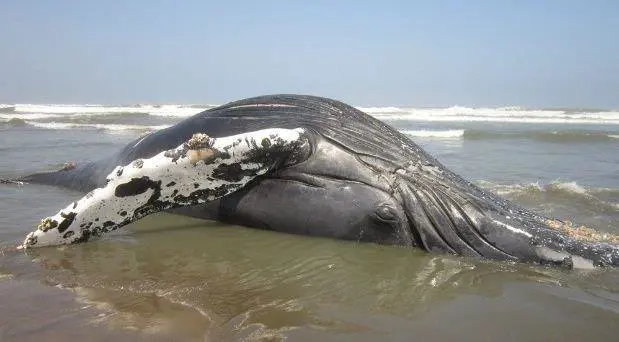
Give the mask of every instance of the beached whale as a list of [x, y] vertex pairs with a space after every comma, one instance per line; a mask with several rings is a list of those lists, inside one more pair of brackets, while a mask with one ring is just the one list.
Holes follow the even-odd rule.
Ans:
[[26, 237], [21, 248], [84, 242], [155, 212], [164, 210], [206, 219], [283, 232], [368, 242], [416, 247], [431, 251], [511, 261], [523, 261], [572, 267], [619, 266], [619, 239], [536, 214], [474, 185], [447, 169], [408, 138], [386, 124], [344, 103], [320, 97], [295, 95], [271, 95], [237, 101], [194, 115], [173, 126], [136, 139], [114, 155], [99, 161], [67, 166], [63, 170], [26, 176], [20, 181], [56, 185], [84, 191], [89, 193], [43, 221], [40, 226]]

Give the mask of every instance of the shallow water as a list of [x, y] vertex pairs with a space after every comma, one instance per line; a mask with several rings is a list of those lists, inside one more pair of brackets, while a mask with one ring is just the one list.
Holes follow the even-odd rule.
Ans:
[[[196, 341], [277, 340], [396, 341], [424, 339], [470, 341], [583, 341], [616, 341], [619, 331], [619, 270], [574, 271], [429, 254], [411, 249], [288, 235], [162, 214], [151, 216], [103, 240], [79, 245], [14, 252], [10, 251], [40, 220], [83, 194], [47, 186], [27, 185], [23, 187], [0, 185], [0, 243], [4, 250], [0, 256], [0, 341], [69, 340], [101, 340]], [[619, 140], [593, 138], [547, 139], [556, 131], [575, 130], [612, 135], [619, 127], [610, 125], [548, 125], [445, 122], [432, 122], [390, 121], [402, 131], [418, 131], [413, 138], [453, 170], [487, 188], [545, 214], [571, 220], [606, 231], [619, 232]], [[139, 132], [79, 128], [63, 130], [10, 125], [0, 130], [0, 179], [44, 169], [55, 169], [67, 161], [93, 159], [113, 152]], [[431, 136], [423, 131], [465, 131], [465, 133]], [[499, 135], [479, 137], [479, 130]]]

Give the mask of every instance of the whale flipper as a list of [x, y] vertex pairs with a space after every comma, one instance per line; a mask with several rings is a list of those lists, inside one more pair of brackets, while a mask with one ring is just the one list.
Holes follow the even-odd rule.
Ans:
[[209, 202], [241, 189], [252, 180], [281, 165], [289, 165], [301, 161], [308, 156], [311, 147], [303, 129], [287, 129], [273, 128], [213, 139], [205, 134], [194, 134], [192, 138], [173, 149], [161, 152], [150, 158], [138, 159], [124, 166], [117, 166], [106, 178], [107, 184], [90, 192], [86, 196], [62, 209], [54, 216], [43, 219], [38, 228], [27, 236], [21, 247], [25, 248], [83, 242], [119, 228], [152, 213], [169, 209]]

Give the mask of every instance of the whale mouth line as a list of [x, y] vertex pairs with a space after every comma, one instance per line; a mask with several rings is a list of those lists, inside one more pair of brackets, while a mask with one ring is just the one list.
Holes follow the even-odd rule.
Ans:
[[325, 174], [304, 172], [284, 172], [272, 174], [267, 176], [267, 179], [290, 181], [298, 182], [311, 187], [325, 188], [325, 182], [342, 182], [361, 185], [374, 188], [378, 190], [382, 190], [374, 185], [360, 180], [355, 180], [344, 177], [340, 177], [336, 175]]

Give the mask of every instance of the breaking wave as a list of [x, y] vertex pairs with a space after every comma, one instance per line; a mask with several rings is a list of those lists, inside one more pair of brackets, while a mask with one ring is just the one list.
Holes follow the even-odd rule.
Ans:
[[516, 123], [543, 123], [566, 124], [619, 124], [619, 111], [612, 111], [597, 109], [527, 109], [519, 107], [475, 108], [455, 106], [447, 108], [423, 108], [401, 107], [384, 107], [358, 108], [369, 114], [384, 120], [419, 121], [442, 122], [493, 122]]
[[409, 136], [414, 137], [430, 138], [449, 139], [459, 139], [463, 137], [465, 130], [444, 130], [440, 131], [430, 130], [403, 130], [401, 132]]
[[4, 122], [2, 122], [5, 126], [12, 127], [20, 127], [27, 126], [28, 124], [25, 120], [17, 118], [13, 118]]
[[[422, 108], [389, 106], [387, 107], [356, 107], [359, 109], [378, 118], [386, 120], [457, 122], [507, 122], [528, 123], [619, 124], [619, 111], [596, 109], [530, 109], [519, 107], [476, 108], [457, 106], [445, 108]], [[153, 116], [174, 117], [187, 117], [216, 106], [212, 104], [201, 105], [197, 104], [185, 105], [172, 104], [156, 105], [145, 104], [125, 105], [98, 105], [88, 104], [84, 105], [58, 104], [0, 104], [0, 118], [6, 119], [17, 118], [23, 118], [27, 116], [31, 119], [44, 117], [48, 118], [72, 115], [105, 115], [121, 113], [141, 113]]]
[[42, 129], [55, 130], [68, 130], [77, 128], [84, 129], [90, 129], [103, 130], [112, 132], [129, 131], [150, 131], [159, 130], [168, 127], [172, 125], [141, 125], [119, 124], [97, 124], [95, 123], [89, 124], [62, 122], [30, 122], [19, 119], [12, 119], [3, 123], [5, 126], [16, 127], [30, 126]]
[[544, 131], [535, 130], [529, 131], [504, 131], [466, 130], [463, 136], [465, 140], [505, 139], [529, 139], [547, 142], [558, 142], [562, 143], [577, 142], [593, 142], [614, 141], [619, 142], [619, 132], [584, 131], [586, 130]]
[[[413, 139], [436, 139], [454, 141], [497, 139], [530, 139], [546, 142], [568, 143], [573, 142], [619, 142], [619, 129], [614, 128], [613, 124], [619, 125], [619, 112], [596, 109], [528, 109], [519, 107], [473, 108], [456, 106], [447, 108], [419, 108], [390, 106], [392, 107], [357, 107], [363, 111], [381, 120], [389, 121]], [[4, 129], [30, 126], [45, 129], [84, 129], [91, 128], [112, 131], [153, 129], [174, 124], [182, 119], [216, 106], [211, 104], [179, 105], [175, 104], [155, 105], [144, 104], [128, 105], [99, 105], [87, 104], [83, 105], [57, 104], [44, 105], [38, 104], [0, 104], [0, 127]], [[537, 123], [546, 122], [566, 124], [577, 123], [597, 124], [598, 128], [588, 130], [569, 130], [564, 128], [556, 131], [538, 129], [517, 131], [506, 129], [473, 129], [462, 127], [462, 121]], [[428, 129], [414, 129], [415, 124], [404, 123], [420, 121], [455, 122], [459, 127]], [[605, 131], [598, 130], [604, 124]]]
[[497, 184], [486, 181], [478, 181], [478, 185], [507, 198], [524, 202], [538, 200], [554, 202], [560, 202], [564, 201], [571, 204], [582, 203], [609, 213], [619, 214], [619, 189], [607, 188], [591, 188], [585, 187], [575, 182], [566, 182], [556, 181], [546, 184], [540, 184], [539, 182], [524, 184]]
[[94, 115], [125, 113], [139, 113], [157, 116], [185, 117], [193, 115], [201, 111], [214, 107], [214, 105], [144, 105], [140, 104], [136, 105], [120, 106], [90, 105], [48, 105], [26, 104], [17, 104], [13, 106], [13, 113], [32, 114], [43, 114], [60, 116], [69, 114]]
[[619, 132], [583, 131], [569, 130], [571, 131], [542, 131], [538, 130], [520, 131], [499, 131], [487, 130], [465, 129], [451, 129], [449, 130], [401, 130], [401, 132], [413, 138], [422, 138], [448, 140], [482, 140], [505, 139], [521, 139], [534, 140], [544, 142], [567, 143], [606, 142], [615, 142], [619, 143]]

